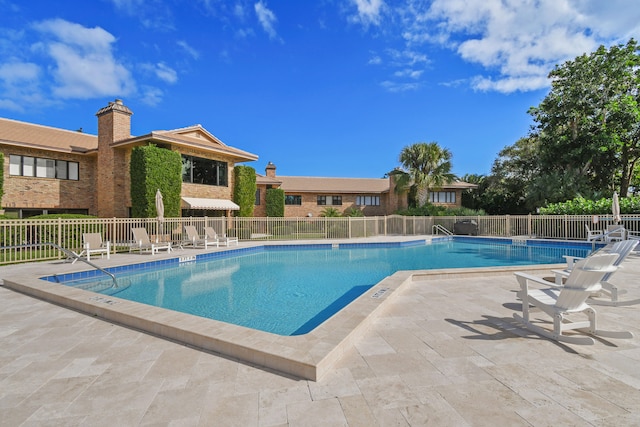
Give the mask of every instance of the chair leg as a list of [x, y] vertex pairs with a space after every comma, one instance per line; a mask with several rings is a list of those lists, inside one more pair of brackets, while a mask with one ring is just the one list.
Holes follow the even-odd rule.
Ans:
[[597, 330], [597, 325], [596, 312], [593, 308], [589, 308], [585, 310], [585, 314], [587, 315], [589, 322], [589, 333], [594, 334], [595, 334]]

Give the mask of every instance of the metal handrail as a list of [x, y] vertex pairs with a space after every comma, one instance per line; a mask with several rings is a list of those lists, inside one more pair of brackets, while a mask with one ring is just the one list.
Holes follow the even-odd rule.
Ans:
[[434, 224], [432, 227], [432, 234], [438, 234], [437, 232], [440, 231], [444, 233], [444, 234], [448, 236], [452, 236], [453, 234], [452, 232], [447, 229], [443, 226], [439, 224]]
[[111, 277], [113, 283], [113, 287], [117, 289], [119, 288], [116, 278], [114, 274], [100, 267], [86, 259], [82, 258], [79, 254], [64, 248], [55, 243], [51, 242], [42, 242], [44, 243], [27, 244], [8, 246], [4, 246], [0, 247], [0, 250], [7, 249], [14, 249], [30, 247], [36, 247], [45, 245], [54, 247], [64, 253], [69, 258], [73, 258], [81, 261], [98, 270]]

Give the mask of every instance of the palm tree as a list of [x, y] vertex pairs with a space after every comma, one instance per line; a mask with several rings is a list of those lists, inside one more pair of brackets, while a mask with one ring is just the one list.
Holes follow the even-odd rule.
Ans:
[[440, 147], [435, 141], [428, 143], [416, 143], [412, 145], [404, 147], [400, 153], [399, 160], [402, 165], [402, 169], [397, 169], [390, 174], [395, 175], [397, 185], [396, 190], [401, 192], [415, 189], [418, 206], [424, 205], [427, 201], [429, 190], [441, 188], [444, 184], [449, 183], [456, 179], [455, 175], [451, 171], [452, 166], [451, 161], [452, 154], [448, 149]]

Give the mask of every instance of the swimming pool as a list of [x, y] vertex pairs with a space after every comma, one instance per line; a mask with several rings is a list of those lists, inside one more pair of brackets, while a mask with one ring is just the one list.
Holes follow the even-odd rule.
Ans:
[[114, 293], [109, 281], [56, 276], [46, 278], [86, 289], [108, 288], [105, 293], [129, 300], [281, 335], [299, 335], [308, 333], [386, 277], [400, 270], [420, 270], [507, 266], [562, 263], [562, 255], [586, 256], [592, 247], [578, 244], [542, 244], [513, 245], [510, 240], [498, 239], [459, 238], [438, 240], [428, 245], [424, 240], [391, 244], [345, 244], [279, 245], [255, 247], [250, 250], [229, 251], [224, 254], [204, 254], [196, 258], [184, 257], [172, 263], [164, 263], [117, 274], [119, 280], [124, 280], [131, 285]]

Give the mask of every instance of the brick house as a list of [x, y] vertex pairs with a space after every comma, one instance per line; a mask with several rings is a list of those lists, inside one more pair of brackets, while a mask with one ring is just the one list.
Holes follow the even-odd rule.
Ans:
[[[4, 155], [4, 195], [1, 202], [6, 214], [11, 217], [22, 218], [45, 213], [79, 213], [105, 217], [131, 217], [131, 206], [129, 166], [132, 148], [149, 144], [179, 152], [183, 161], [182, 216], [231, 216], [239, 207], [233, 202], [234, 164], [257, 160], [258, 156], [225, 144], [200, 125], [171, 130], [161, 130], [138, 136], [131, 136], [131, 110], [120, 100], [116, 100], [97, 111], [98, 135], [94, 135], [0, 118], [0, 150]], [[256, 174], [257, 190], [254, 217], [266, 216], [265, 196], [267, 188], [280, 188], [285, 191], [285, 217], [320, 216], [325, 208], [332, 207], [342, 213], [349, 208], [358, 208], [367, 216], [388, 215], [407, 207], [407, 196], [395, 194], [393, 178], [339, 178], [276, 176], [276, 166], [270, 161], [265, 170], [265, 175]], [[430, 194], [432, 203], [460, 207], [462, 190], [476, 186], [466, 183], [456, 182]]]
[[[350, 208], [356, 208], [362, 211], [365, 216], [380, 216], [389, 215], [399, 210], [407, 209], [407, 196], [398, 194], [394, 191], [395, 185], [393, 176], [386, 178], [344, 178], [310, 177], [276, 176], [276, 167], [273, 163], [269, 162], [265, 169], [265, 175], [258, 175], [256, 180], [258, 188], [256, 196], [256, 205], [254, 209], [254, 216], [265, 216], [266, 212], [265, 200], [266, 190], [270, 188], [279, 188], [285, 191], [285, 217], [320, 216], [325, 209], [331, 207], [343, 213]], [[457, 181], [452, 183], [444, 185], [442, 189], [430, 193], [430, 199], [432, 203], [451, 207], [460, 207], [462, 191], [477, 186], [464, 182]]]
[[129, 165], [132, 147], [141, 145], [154, 144], [160, 147], [180, 152], [183, 162], [182, 205], [184, 215], [230, 216], [239, 207], [232, 202], [234, 178], [233, 170], [236, 163], [258, 160], [256, 155], [228, 146], [199, 125], [167, 131], [156, 131], [140, 136], [130, 135], [132, 111], [118, 99], [98, 111], [98, 136], [0, 118], [0, 150], [4, 155], [4, 194], [1, 204], [8, 216], [25, 217], [45, 213], [81, 213], [105, 217], [129, 217], [131, 207]]

